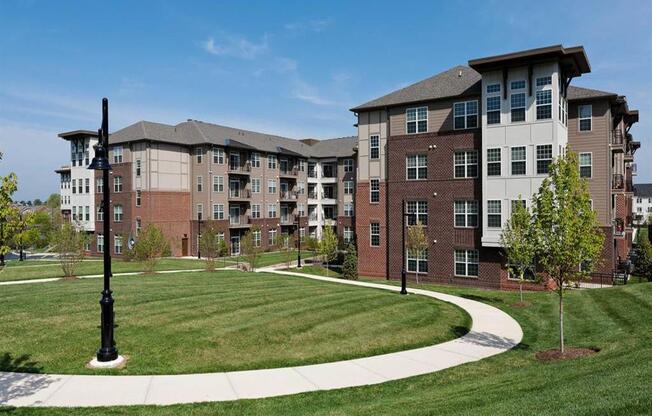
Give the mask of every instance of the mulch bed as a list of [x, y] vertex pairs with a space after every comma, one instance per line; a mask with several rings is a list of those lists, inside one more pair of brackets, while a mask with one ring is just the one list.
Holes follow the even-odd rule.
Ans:
[[600, 350], [596, 348], [566, 348], [563, 355], [559, 349], [553, 349], [542, 351], [536, 353], [536, 359], [541, 362], [552, 362], [573, 359], [579, 358], [587, 356], [593, 355], [599, 352]]

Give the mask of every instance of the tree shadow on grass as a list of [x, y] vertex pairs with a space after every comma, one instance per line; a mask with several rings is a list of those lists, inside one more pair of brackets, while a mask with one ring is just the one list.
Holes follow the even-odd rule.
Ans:
[[[0, 353], [0, 406], [10, 405], [11, 401], [34, 394], [40, 390], [47, 388], [52, 382], [51, 378], [42, 374], [43, 369], [37, 362], [31, 360], [31, 356], [26, 354], [15, 357], [9, 352]], [[10, 412], [10, 408], [1, 408], [0, 413]]]
[[463, 342], [486, 347], [508, 349], [529, 350], [529, 345], [521, 343], [515, 345], [515, 343], [513, 339], [498, 336], [490, 333], [472, 331], [459, 338]]

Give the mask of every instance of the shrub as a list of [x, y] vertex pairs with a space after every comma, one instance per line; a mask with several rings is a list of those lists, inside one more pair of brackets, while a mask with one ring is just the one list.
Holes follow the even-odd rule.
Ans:
[[51, 240], [54, 251], [58, 254], [60, 263], [65, 277], [70, 277], [74, 276], [76, 266], [84, 259], [85, 255], [84, 246], [89, 236], [83, 231], [78, 229], [71, 223], [65, 223], [59, 228], [51, 233]]
[[137, 242], [134, 244], [134, 258], [139, 261], [143, 261], [145, 268], [145, 272], [149, 273], [153, 272], [159, 259], [166, 253], [170, 251], [170, 246], [160, 228], [150, 224], [142, 231]]
[[358, 280], [358, 271], [357, 267], [358, 263], [357, 252], [355, 247], [353, 244], [349, 244], [344, 261], [342, 270], [342, 274], [345, 279], [354, 280]]

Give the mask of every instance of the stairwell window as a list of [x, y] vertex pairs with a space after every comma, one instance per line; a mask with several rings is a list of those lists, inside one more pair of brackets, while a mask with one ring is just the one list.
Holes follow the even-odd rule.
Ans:
[[122, 205], [116, 204], [118, 205], [114, 205], [114, 222], [121, 222], [123, 218], [123, 209]]
[[525, 87], [525, 81], [523, 80], [511, 82], [510, 87], [511, 92], [510, 95], [511, 121], [512, 123], [517, 122], [521, 122], [525, 121], [526, 117], [526, 95], [524, 91]]
[[379, 247], [380, 245], [380, 226], [379, 222], [371, 222], [370, 225], [370, 246], [373, 247]]
[[203, 159], [203, 148], [201, 147], [196, 147], [195, 150], [196, 162], [197, 164], [201, 164]]
[[579, 131], [592, 131], [592, 105], [581, 105], [578, 107], [579, 119]]
[[487, 123], [488, 125], [501, 123], [501, 100], [502, 100], [500, 95], [501, 91], [501, 85], [497, 83], [487, 85], [486, 90], [486, 105]]
[[479, 273], [479, 254], [478, 250], [454, 250], [455, 270], [455, 276], [472, 277], [477, 277]]
[[380, 180], [377, 178], [372, 178], [370, 181], [370, 202], [373, 203], [378, 203], [380, 200], [380, 185], [379, 187]]
[[196, 208], [197, 220], [201, 221], [202, 219], [203, 221], [203, 204], [200, 203], [196, 205]]
[[500, 200], [487, 200], [487, 226], [490, 228], [502, 228], [501, 202]]
[[213, 163], [216, 164], [224, 164], [225, 162], [225, 156], [223, 148], [213, 147]]
[[352, 195], [353, 193], [353, 181], [344, 181], [344, 194], [347, 195]]
[[407, 180], [416, 180], [427, 179], [427, 155], [410, 155], [406, 157], [406, 176]]
[[526, 175], [526, 146], [519, 146], [517, 147], [511, 147], [511, 175]]
[[139, 207], [141, 206], [142, 202], [142, 194], [141, 190], [137, 190], [136, 193], [136, 206]]
[[353, 217], [354, 213], [354, 210], [353, 203], [345, 203], [344, 206], [344, 216], [347, 217]]
[[203, 190], [203, 177], [201, 176], [197, 176], [197, 190], [198, 192], [202, 192]]
[[406, 126], [407, 134], [423, 133], [427, 131], [427, 126], [428, 110], [426, 106], [421, 107], [406, 109]]
[[487, 150], [487, 176], [501, 176], [501, 148], [491, 148]]
[[552, 162], [552, 144], [548, 145], [536, 145], [536, 160], [537, 174], [549, 174], [549, 167]]
[[454, 130], [476, 128], [478, 125], [478, 101], [474, 100], [475, 101], [460, 102], [454, 104]]
[[140, 177], [141, 175], [141, 159], [136, 159], [136, 173], [135, 171], [136, 177]]
[[113, 163], [122, 163], [123, 161], [123, 150], [122, 146], [115, 146], [113, 149]]
[[97, 252], [102, 253], [104, 252], [104, 237], [102, 234], [98, 234], [97, 237], [96, 242]]
[[354, 167], [353, 159], [344, 159], [343, 166], [344, 164], [344, 171], [345, 173], [349, 172], [353, 172], [353, 165]]
[[473, 150], [467, 151], [456, 151], [454, 154], [454, 178], [476, 178], [478, 175], [478, 160], [477, 151]]
[[455, 227], [460, 228], [476, 228], [478, 225], [478, 201], [454, 201], [455, 223]]
[[544, 120], [552, 118], [552, 90], [540, 90], [536, 92], [536, 116], [537, 120]]
[[370, 159], [379, 159], [379, 136], [377, 135], [371, 135], [370, 138]]
[[590, 179], [592, 176], [592, 153], [579, 153], [579, 161], [580, 177]]
[[97, 209], [96, 220], [99, 222], [103, 221], [103, 210], [102, 206], [99, 206]]
[[115, 176], [114, 179], [114, 192], [122, 192], [122, 177], [120, 176]]

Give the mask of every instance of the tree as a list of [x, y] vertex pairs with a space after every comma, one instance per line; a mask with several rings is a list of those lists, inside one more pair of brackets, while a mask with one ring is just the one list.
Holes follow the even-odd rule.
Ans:
[[206, 266], [207, 271], [215, 271], [215, 261], [219, 254], [219, 247], [218, 234], [213, 226], [208, 226], [203, 232], [200, 241], [200, 249], [203, 256], [205, 260]]
[[260, 245], [260, 240], [254, 239], [254, 233], [260, 233], [260, 227], [254, 226], [241, 238], [240, 245], [241, 251], [244, 255], [246, 259], [249, 264], [251, 271], [255, 271], [259, 255], [262, 249]]
[[514, 203], [512, 206], [512, 213], [511, 217], [507, 222], [502, 232], [501, 240], [501, 244], [507, 256], [509, 272], [518, 277], [519, 281], [520, 302], [523, 303], [523, 293], [522, 289], [525, 278], [525, 273], [533, 266], [536, 250], [533, 233], [532, 218], [527, 208], [522, 203]]
[[227, 243], [224, 238], [218, 238], [217, 254], [218, 256], [223, 258], [223, 266], [226, 267], [226, 257], [228, 256], [229, 252], [229, 248]]
[[293, 257], [294, 252], [294, 248], [296, 244], [296, 240], [295, 235], [289, 234], [283, 236], [284, 240], [283, 244], [281, 248], [283, 258], [287, 268], [290, 268], [290, 264], [294, 256]]
[[169, 244], [160, 228], [152, 224], [145, 227], [141, 232], [134, 246], [134, 257], [135, 259], [144, 263], [144, 272], [152, 273], [154, 270], [158, 261], [164, 254], [170, 250]]
[[312, 252], [312, 257], [315, 257], [317, 251], [318, 251], [319, 247], [319, 243], [317, 239], [311, 236], [307, 236], [304, 240], [306, 249]]
[[545, 273], [554, 281], [559, 299], [560, 352], [564, 354], [564, 323], [563, 302], [564, 286], [578, 281], [589, 275], [596, 265], [603, 246], [604, 237], [599, 228], [596, 213], [592, 211], [587, 181], [579, 176], [578, 160], [576, 154], [569, 150], [565, 156], [560, 157], [550, 165], [549, 176], [543, 180], [538, 193], [534, 197], [533, 212], [534, 224], [533, 233], [537, 250], [537, 258]]
[[354, 244], [350, 243], [347, 248], [346, 256], [345, 257], [342, 270], [342, 274], [345, 279], [354, 280], [358, 280], [358, 271], [357, 267], [358, 265], [358, 261], [357, 252]]
[[[644, 277], [649, 281], [652, 281], [652, 245], [647, 238], [638, 238], [638, 246], [636, 251], [635, 264], [635, 270], [637, 275]], [[639, 236], [641, 234], [639, 230]]]
[[85, 245], [88, 239], [88, 235], [83, 231], [76, 228], [74, 224], [66, 222], [60, 227], [52, 232], [51, 239], [53, 249], [57, 254], [65, 277], [70, 277], [74, 276], [76, 266], [85, 258]]
[[19, 252], [19, 260], [23, 261], [25, 257], [24, 254], [24, 250], [34, 244], [37, 238], [37, 234], [33, 228], [35, 216], [33, 211], [31, 211], [24, 209], [14, 208], [9, 218], [9, 227], [11, 234], [12, 244]]
[[[423, 252], [428, 249], [428, 242], [424, 230], [424, 226], [418, 222], [413, 225], [408, 225], [407, 230], [407, 234], [406, 249], [409, 255], [417, 261]], [[418, 267], [415, 267], [415, 279], [417, 284], [419, 283], [418, 276]]]
[[35, 200], [34, 198], [33, 205], [35, 206], [39, 206], [43, 205], [43, 201], [38, 198], [36, 198]]
[[5, 262], [5, 256], [10, 250], [9, 242], [10, 240], [11, 231], [8, 225], [9, 219], [13, 211], [13, 203], [12, 196], [17, 189], [17, 177], [14, 172], [8, 175], [0, 178], [0, 265], [4, 266]]
[[319, 253], [323, 258], [326, 263], [326, 272], [328, 276], [329, 264], [337, 258], [338, 239], [332, 227], [328, 226], [325, 226], [323, 232], [321, 241], [319, 243]]

